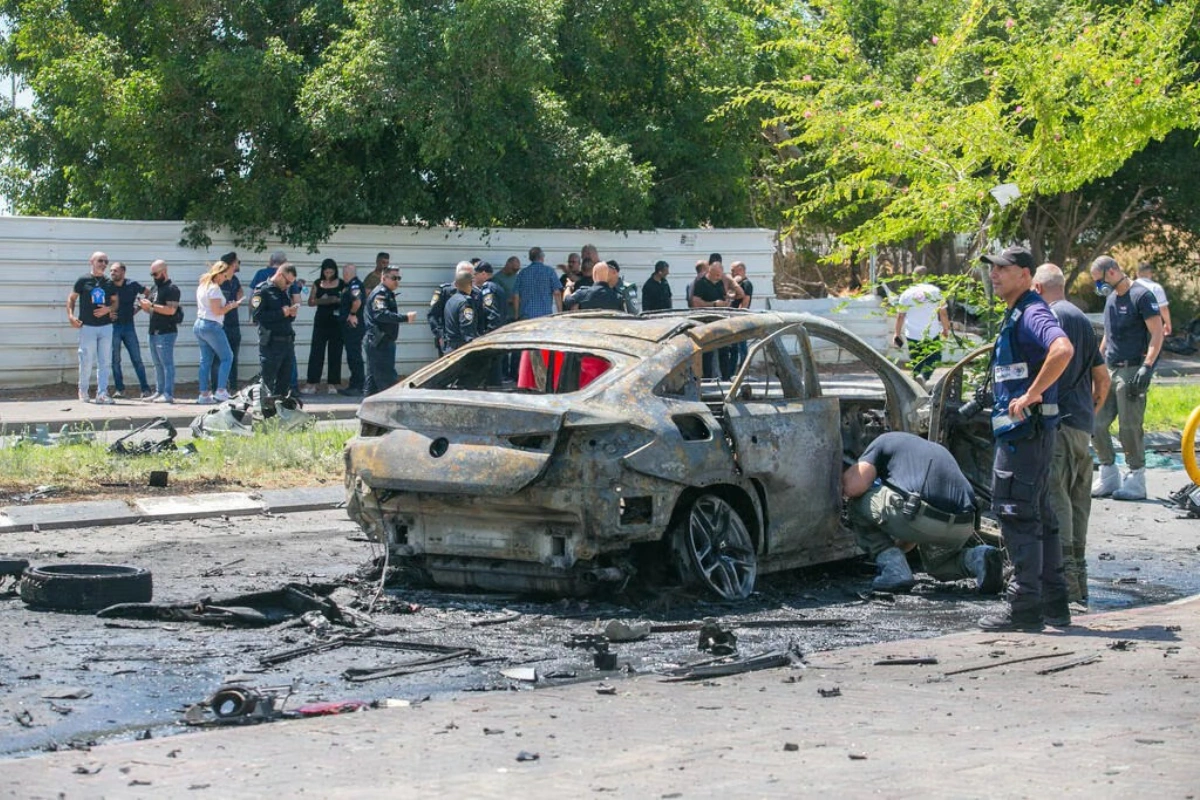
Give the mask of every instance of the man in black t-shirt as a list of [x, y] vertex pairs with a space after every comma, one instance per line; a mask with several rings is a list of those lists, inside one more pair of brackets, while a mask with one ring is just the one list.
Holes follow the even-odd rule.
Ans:
[[68, 322], [79, 331], [78, 357], [79, 361], [78, 399], [89, 403], [90, 378], [93, 367], [97, 372], [97, 390], [95, 402], [99, 404], [113, 404], [107, 392], [112, 352], [112, 325], [117, 313], [118, 296], [113, 285], [104, 274], [110, 260], [105, 253], [97, 251], [89, 258], [91, 272], [78, 279], [67, 299]]
[[642, 291], [643, 311], [668, 310], [672, 308], [672, 297], [670, 285], [667, 280], [670, 270], [668, 262], [661, 260], [654, 265], [654, 270], [650, 278], [644, 283]]
[[[745, 296], [733, 301], [732, 308], [749, 309], [752, 302], [754, 291], [753, 283], [747, 278], [745, 262], [735, 261], [731, 266], [731, 278], [741, 289]], [[736, 372], [746, 360], [748, 355], [748, 342], [744, 340], [736, 345], [736, 357], [733, 371]]]
[[113, 324], [112, 353], [112, 370], [115, 387], [112, 398], [121, 398], [125, 390], [124, 378], [121, 367], [121, 347], [125, 346], [138, 379], [142, 399], [147, 399], [151, 396], [134, 321], [134, 317], [140, 307], [138, 300], [149, 291], [138, 282], [126, 279], [126, 265], [118, 261], [110, 265], [110, 278], [118, 299], [116, 318]]
[[888, 432], [873, 440], [855, 463], [844, 472], [842, 479], [843, 496], [847, 499], [850, 522], [858, 541], [880, 570], [871, 587], [881, 591], [905, 591], [913, 586], [914, 580], [905, 553], [917, 546], [924, 570], [937, 580], [949, 581], [974, 577], [980, 593], [995, 594], [1002, 588], [1002, 557], [998, 549], [985, 545], [965, 547], [975, 530], [976, 507], [973, 489], [950, 453], [939, 445], [906, 432]]
[[169, 280], [167, 263], [159, 258], [150, 264], [150, 273], [153, 283], [148, 297], [139, 298], [140, 308], [149, 315], [149, 338], [152, 361], [155, 369], [155, 393], [149, 398], [149, 402], [174, 403], [175, 372], [174, 351], [178, 333], [180, 290]]
[[[697, 275], [693, 284], [689, 303], [691, 308], [703, 308], [707, 307], [720, 308], [733, 307], [733, 303], [745, 299], [745, 293], [732, 279], [725, 275], [719, 254], [714, 253], [710, 258], [707, 271]], [[716, 378], [719, 361], [719, 373], [722, 380], [731, 380], [734, 373], [736, 356], [736, 345], [702, 353], [703, 378]]]

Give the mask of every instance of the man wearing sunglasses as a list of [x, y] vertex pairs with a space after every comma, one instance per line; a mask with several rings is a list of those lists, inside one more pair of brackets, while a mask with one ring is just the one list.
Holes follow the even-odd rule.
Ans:
[[399, 324], [416, 322], [416, 312], [399, 313], [396, 297], [400, 276], [398, 267], [388, 265], [382, 272], [379, 285], [368, 296], [363, 317], [366, 328], [364, 343], [366, 370], [365, 394], [369, 396], [392, 386], [398, 380], [395, 364]]
[[105, 253], [97, 251], [89, 258], [90, 272], [76, 281], [66, 303], [69, 323], [79, 331], [78, 359], [79, 363], [78, 397], [81, 402], [89, 402], [90, 379], [93, 368], [97, 373], [97, 389], [95, 400], [97, 404], [113, 404], [108, 392], [108, 385], [112, 353], [113, 323], [117, 315], [118, 295], [114, 286], [104, 273], [110, 261]]

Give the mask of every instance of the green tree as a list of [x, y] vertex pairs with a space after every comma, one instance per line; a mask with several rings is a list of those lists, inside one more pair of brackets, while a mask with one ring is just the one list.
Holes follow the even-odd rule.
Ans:
[[[914, 4], [876, 0], [863, 4], [830, 0], [808, 4], [795, 13], [776, 10], [790, 20], [789, 29], [771, 47], [792, 53], [802, 68], [793, 76], [744, 90], [732, 106], [763, 102], [775, 110], [767, 124], [788, 133], [777, 140], [785, 155], [781, 168], [795, 197], [791, 224], [826, 226], [838, 235], [838, 258], [858, 248], [908, 241], [928, 243], [953, 232], [972, 232], [984, 226], [991, 235], [1015, 236], [1024, 228], [1038, 256], [1067, 261], [1089, 237], [1061, 211], [1064, 196], [1097, 192], [1137, 154], [1179, 129], [1195, 129], [1200, 119], [1200, 98], [1188, 36], [1193, 36], [1199, 2], [1105, 4], [977, 0]], [[988, 190], [1010, 181], [1020, 187], [1021, 197], [1001, 213]], [[1116, 183], [1104, 202], [1116, 203]], [[1091, 236], [1112, 246], [1113, 237]]]

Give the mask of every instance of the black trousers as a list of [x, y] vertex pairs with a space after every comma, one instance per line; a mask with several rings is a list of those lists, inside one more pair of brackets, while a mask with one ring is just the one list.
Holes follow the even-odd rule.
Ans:
[[997, 516], [1014, 570], [1007, 596], [1014, 612], [1035, 610], [1040, 613], [1043, 603], [1063, 599], [1067, 593], [1057, 521], [1049, 501], [1048, 485], [1055, 440], [1055, 430], [1042, 430], [1036, 422], [1033, 436], [1015, 441], [996, 440], [995, 445], [992, 491], [992, 507]]
[[[229, 326], [227, 322], [224, 331], [232, 352], [231, 366], [227, 386], [230, 393], [236, 392], [239, 386], [238, 375], [238, 355], [241, 339], [240, 326]], [[217, 378], [220, 361], [214, 360], [211, 372], [210, 386], [217, 387]]]
[[364, 347], [366, 359], [366, 373], [365, 394], [369, 396], [384, 390], [395, 384], [398, 378], [395, 366], [396, 354], [396, 343], [394, 341], [381, 345], [372, 345], [368, 342]]
[[363, 330], [361, 326], [355, 328], [347, 327], [342, 328], [343, 341], [349, 373], [349, 389], [362, 391], [365, 385], [365, 375], [363, 353]]
[[737, 345], [727, 346], [714, 351], [710, 350], [702, 353], [702, 369], [704, 378], [717, 378], [719, 368], [719, 377], [726, 381], [732, 380], [736, 369], [737, 355]]
[[260, 334], [259, 357], [262, 383], [265, 395], [286, 395], [290, 387], [292, 371], [295, 369], [294, 336], [284, 338], [273, 335], [270, 341], [265, 344]]
[[307, 383], [311, 385], [320, 383], [326, 355], [329, 363], [328, 382], [332, 384], [341, 384], [341, 359], [343, 343], [341, 322], [337, 317], [331, 317], [315, 320], [307, 371]]

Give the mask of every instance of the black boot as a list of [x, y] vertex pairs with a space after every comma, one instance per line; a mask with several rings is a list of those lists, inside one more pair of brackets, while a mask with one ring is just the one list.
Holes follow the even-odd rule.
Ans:
[[1039, 632], [1045, 627], [1040, 609], [1032, 609], [1014, 610], [1008, 605], [1002, 612], [986, 616], [979, 620], [978, 625], [983, 631], [1006, 631]]
[[1059, 628], [1070, 626], [1072, 621], [1071, 616], [1068, 595], [1063, 595], [1060, 597], [1043, 601], [1042, 608], [1042, 616], [1045, 623], [1051, 626]]

